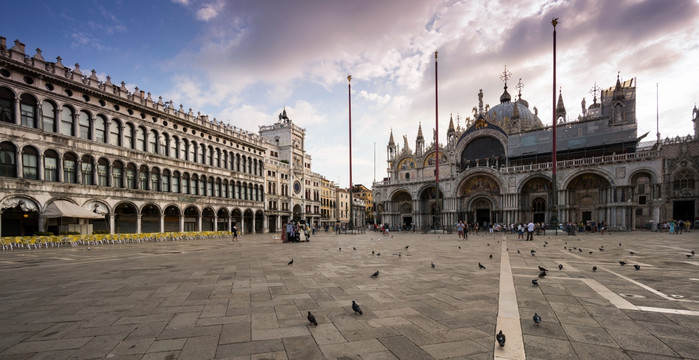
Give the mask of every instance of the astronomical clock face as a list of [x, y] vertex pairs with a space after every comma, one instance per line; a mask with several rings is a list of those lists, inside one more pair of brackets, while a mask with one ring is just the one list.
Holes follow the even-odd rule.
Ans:
[[299, 180], [295, 181], [293, 185], [294, 191], [296, 194], [300, 193], [301, 189], [301, 185], [299, 181], [297, 181]]

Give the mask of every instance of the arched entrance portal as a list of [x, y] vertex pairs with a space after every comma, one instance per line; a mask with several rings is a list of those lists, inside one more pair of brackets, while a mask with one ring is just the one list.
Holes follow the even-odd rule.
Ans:
[[242, 234], [244, 229], [241, 227], [242, 221], [242, 213], [240, 209], [235, 209], [231, 212], [232, 222], [232, 226], [234, 225], [238, 227], [238, 230], [239, 234]]
[[478, 226], [487, 228], [488, 225], [502, 221], [502, 213], [497, 207], [500, 190], [499, 182], [491, 176], [484, 174], [478, 174], [466, 178], [461, 184], [458, 191], [459, 197], [459, 218], [465, 218], [468, 224], [478, 224]]
[[520, 221], [527, 223], [530, 221], [537, 223], [546, 222], [552, 213], [547, 215], [547, 211], [552, 207], [551, 203], [553, 198], [552, 192], [552, 184], [550, 179], [542, 177], [535, 177], [526, 181], [522, 187], [520, 193], [520, 203], [523, 206]]
[[297, 204], [293, 208], [293, 219], [295, 220], [299, 220], [303, 218], [303, 211], [302, 206]]
[[404, 191], [399, 191], [393, 194], [389, 207], [384, 214], [384, 224], [388, 224], [391, 228], [395, 228], [408, 224], [411, 226], [420, 226], [420, 219], [413, 219], [412, 198], [408, 192]]
[[244, 232], [249, 234], [253, 233], [253, 214], [252, 210], [249, 209], [244, 212], [244, 222], [245, 230]]
[[471, 207], [471, 211], [474, 215], [474, 219], [477, 224], [484, 229], [487, 229], [489, 225], [494, 222], [493, 217], [493, 207], [490, 199], [483, 197], [473, 200]]
[[141, 211], [141, 233], [150, 233], [161, 232], [160, 225], [160, 211], [157, 206], [152, 204], [148, 204], [143, 207]]
[[264, 231], [264, 216], [262, 211], [258, 210], [255, 214], [255, 232], [258, 233], [263, 233]]
[[214, 219], [215, 215], [213, 209], [207, 207], [203, 210], [202, 215], [202, 230], [200, 231], [213, 231], [214, 229]]
[[229, 220], [228, 210], [224, 208], [220, 208], [217, 213], [217, 230], [220, 231], [227, 231], [229, 230], [228, 226]]
[[566, 218], [577, 224], [591, 222], [598, 222], [603, 220], [607, 220], [608, 225], [615, 225], [608, 222], [612, 218], [611, 214], [607, 214], [607, 208], [610, 197], [615, 199], [619, 202], [626, 202], [626, 194], [624, 190], [620, 188], [618, 192], [612, 191], [610, 183], [606, 178], [594, 173], [586, 173], [577, 176], [571, 180], [566, 189], [567, 202], [569, 205]]
[[199, 213], [197, 208], [193, 206], [190, 206], [185, 209], [184, 214], [185, 217], [184, 222], [184, 231], [199, 231], [198, 224]]
[[[1, 211], [2, 220], [1, 225], [2, 236], [28, 236], [33, 235], [39, 230], [38, 226], [39, 222], [39, 206], [33, 201], [26, 198], [13, 198], [4, 202]], [[54, 234], [58, 234], [58, 229], [57, 225]]]
[[180, 212], [178, 208], [174, 205], [170, 205], [165, 209], [164, 216], [164, 232], [176, 232], [180, 231]]
[[136, 220], [137, 214], [137, 210], [135, 206], [131, 204], [127, 203], [123, 203], [118, 205], [115, 209], [115, 233], [137, 233], [137, 224]]

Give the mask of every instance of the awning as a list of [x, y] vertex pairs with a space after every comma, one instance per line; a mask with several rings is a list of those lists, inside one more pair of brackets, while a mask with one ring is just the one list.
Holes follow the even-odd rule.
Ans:
[[54, 218], [67, 217], [89, 219], [104, 219], [104, 215], [98, 214], [65, 200], [56, 200], [48, 206], [46, 210], [41, 215], [42, 217], [49, 218]]

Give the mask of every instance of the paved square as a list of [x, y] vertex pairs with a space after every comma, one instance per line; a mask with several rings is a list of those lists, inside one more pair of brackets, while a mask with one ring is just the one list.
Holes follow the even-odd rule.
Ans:
[[[678, 235], [650, 232], [564, 235], [548, 232], [531, 242], [516, 241], [516, 235], [484, 234], [460, 241], [455, 234], [392, 233], [387, 239], [375, 232], [358, 235], [317, 234], [309, 243], [282, 244], [270, 234], [242, 236], [239, 241], [211, 240], [87, 246], [4, 251], [0, 255], [0, 358], [5, 359], [488, 359], [636, 359], [699, 358], [699, 258], [686, 256], [693, 249], [699, 252], [699, 231]], [[507, 336], [505, 348], [498, 347], [494, 336], [499, 329]], [[353, 299], [362, 307], [363, 315], [355, 314], [350, 306]], [[319, 324], [312, 327], [305, 317], [310, 310]], [[539, 326], [531, 320], [535, 312], [543, 319]], [[539, 265], [548, 269], [546, 276], [539, 278]]]

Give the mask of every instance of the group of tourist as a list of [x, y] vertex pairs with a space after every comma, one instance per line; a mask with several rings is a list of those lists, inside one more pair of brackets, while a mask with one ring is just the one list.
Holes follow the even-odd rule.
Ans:
[[289, 221], [285, 226], [285, 230], [282, 237], [282, 242], [301, 242], [303, 241], [308, 242], [310, 238], [311, 228], [309, 224], [293, 221]]
[[657, 224], [656, 232], [667, 232], [671, 234], [681, 234], [684, 232], [690, 232], [689, 229], [693, 228], [693, 224], [689, 221], [677, 220], [672, 220], [664, 222]]

